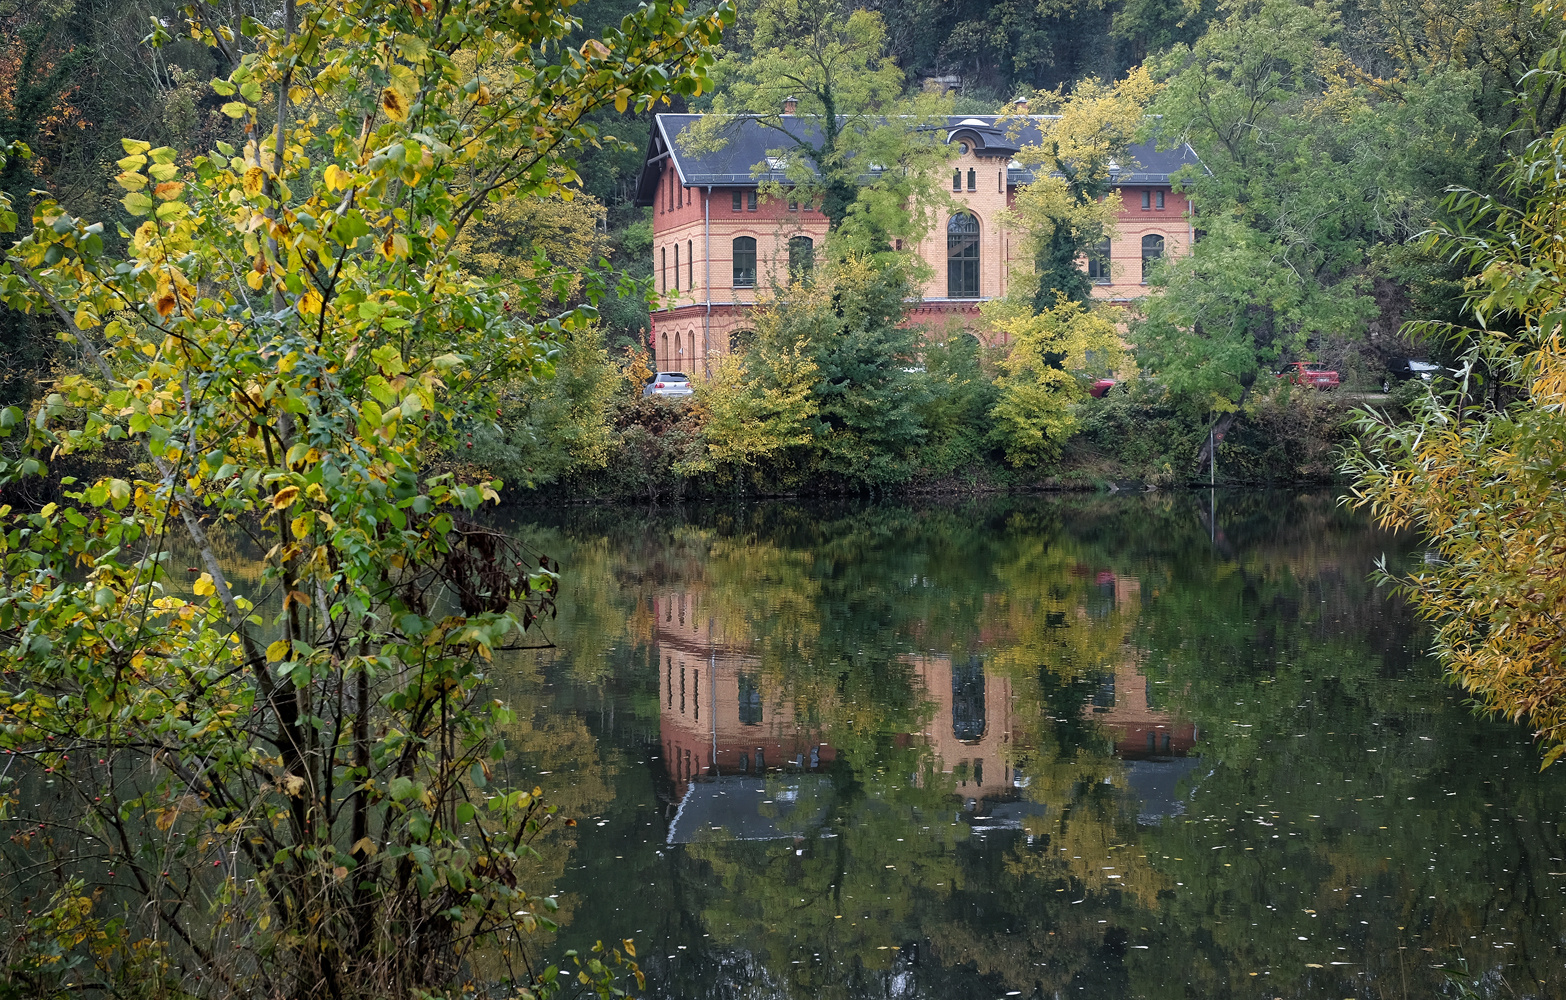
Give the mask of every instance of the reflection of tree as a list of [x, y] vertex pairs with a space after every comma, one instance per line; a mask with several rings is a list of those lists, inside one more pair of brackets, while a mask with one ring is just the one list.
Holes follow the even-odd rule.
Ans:
[[[822, 785], [799, 781], [795, 809], [821, 815], [820, 829], [797, 841], [710, 841], [621, 861], [660, 903], [658, 934], [689, 947], [666, 971], [680, 996], [719, 995], [719, 984], [765, 983], [768, 995], [843, 998], [885, 994], [891, 975], [911, 975], [926, 995], [991, 997], [1014, 990], [1088, 996], [1163, 995], [1172, 980], [1203, 996], [1250, 995], [1252, 970], [1278, 995], [1352, 995], [1346, 965], [1399, 984], [1398, 948], [1437, 950], [1406, 966], [1410, 995], [1434, 995], [1442, 974], [1430, 956], [1460, 946], [1474, 963], [1491, 950], [1566, 996], [1566, 981], [1547, 964], [1566, 921], [1542, 880], [1566, 851], [1549, 820], [1559, 813], [1521, 749], [1500, 759], [1412, 656], [1408, 613], [1370, 591], [1370, 561], [1399, 542], [1367, 530], [1327, 500], [1256, 496], [1219, 501], [1216, 525], [1203, 523], [1191, 498], [1161, 496], [951, 507], [697, 509], [627, 524], [591, 511], [570, 531], [533, 530], [541, 548], [594, 579], [568, 583], [555, 662], [592, 690], [638, 691], [642, 732], [656, 733], [658, 680], [644, 651], [655, 641], [648, 600], [678, 591], [699, 599], [724, 641], [742, 646], [768, 721], [779, 704], [836, 751]], [[1106, 707], [1147, 686], [1148, 704], [1199, 726], [1202, 766], [1177, 791], [1185, 812], [1141, 827], [1129, 766], [1115, 751], [1090, 702], [1109, 676], [1118, 680]], [[987, 736], [1004, 731], [1007, 775], [984, 774], [989, 797], [967, 813], [953, 775], [916, 734], [932, 727], [972, 726], [980, 704]], [[942, 678], [955, 700], [944, 718], [934, 718], [923, 678], [932, 662], [958, 665]], [[605, 934], [629, 931], [599, 898], [619, 895], [585, 882], [574, 927], [591, 904]], [[654, 803], [643, 768], [602, 773], [625, 796]], [[977, 696], [976, 656], [986, 692], [1008, 689], [1009, 719]], [[610, 760], [603, 745], [580, 743], [584, 761]]]

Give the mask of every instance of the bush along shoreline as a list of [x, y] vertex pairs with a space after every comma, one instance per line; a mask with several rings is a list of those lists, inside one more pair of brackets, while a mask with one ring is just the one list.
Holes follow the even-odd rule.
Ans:
[[[1253, 390], [1228, 420], [1218, 447], [1216, 476], [1202, 462], [1210, 428], [1221, 415], [1181, 397], [1150, 379], [1132, 377], [1098, 398], [1087, 393], [1088, 375], [1063, 369], [1053, 393], [1022, 396], [1012, 376], [1013, 406], [1006, 412], [1007, 363], [1019, 348], [987, 347], [965, 332], [942, 337], [899, 327], [891, 311], [879, 317], [879, 330], [827, 324], [827, 343], [814, 342], [796, 313], [810, 311], [794, 303], [763, 318], [755, 343], [718, 363], [709, 376], [694, 372], [692, 397], [643, 397], [652, 372], [643, 351], [609, 351], [597, 331], [584, 331], [555, 347], [555, 377], [518, 384], [506, 393], [493, 422], [475, 426], [450, 459], [459, 468], [501, 478], [507, 503], [649, 502], [746, 497], [936, 494], [1117, 488], [1174, 488], [1209, 484], [1267, 486], [1331, 482], [1361, 394], [1303, 389], [1280, 381]], [[1016, 440], [1030, 422], [1042, 430], [1021, 449]]]

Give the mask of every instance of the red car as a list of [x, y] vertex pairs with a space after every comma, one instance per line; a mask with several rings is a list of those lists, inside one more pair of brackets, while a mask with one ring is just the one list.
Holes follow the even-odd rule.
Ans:
[[1102, 378], [1095, 381], [1090, 387], [1088, 391], [1091, 396], [1097, 398], [1101, 398], [1112, 388], [1117, 384], [1117, 380], [1110, 378]]
[[1337, 388], [1340, 383], [1339, 372], [1320, 368], [1313, 362], [1295, 361], [1279, 373], [1278, 378], [1287, 380], [1298, 386], [1313, 386], [1318, 389], [1325, 390]]

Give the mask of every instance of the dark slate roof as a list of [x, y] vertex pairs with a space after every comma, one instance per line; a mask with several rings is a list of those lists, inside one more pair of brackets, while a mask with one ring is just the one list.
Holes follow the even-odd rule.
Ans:
[[[782, 169], [770, 169], [756, 176], [752, 167], [768, 160], [768, 150], [786, 147], [789, 141], [776, 130], [759, 125], [753, 118], [735, 117], [726, 131], [726, 142], [721, 150], [697, 155], [682, 148], [682, 134], [701, 116], [690, 114], [658, 114], [637, 186], [637, 204], [653, 205], [659, 172], [652, 166], [666, 157], [671, 159], [684, 186], [753, 187], [763, 180], [784, 181]], [[1038, 143], [1042, 139], [1037, 117], [992, 116], [950, 116], [947, 120], [947, 141], [965, 140], [976, 146], [980, 155], [1001, 155], [1010, 160], [1022, 146]], [[1131, 146], [1118, 182], [1125, 186], [1169, 184], [1171, 175], [1187, 165], [1201, 165], [1198, 157], [1188, 144], [1160, 151], [1153, 142]], [[809, 118], [788, 116], [797, 126], [804, 141], [814, 141], [819, 132]], [[1008, 169], [1008, 183], [1025, 184], [1033, 181], [1032, 171], [1013, 165]]]

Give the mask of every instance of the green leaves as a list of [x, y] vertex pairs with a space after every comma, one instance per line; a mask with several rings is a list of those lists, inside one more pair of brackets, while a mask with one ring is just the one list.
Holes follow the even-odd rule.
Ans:
[[[94, 461], [111, 442], [140, 479], [101, 478], [64, 504], [22, 514], [4, 508], [0, 614], [13, 641], [0, 650], [0, 727], [26, 741], [61, 732], [95, 760], [131, 746], [168, 763], [82, 798], [148, 828], [169, 831], [169, 876], [149, 892], [198, 879], [218, 885], [211, 907], [155, 907], [194, 943], [252, 946], [265, 915], [267, 977], [307, 978], [322, 944], [345, 975], [402, 994], [444, 987], [385, 948], [415, 927], [431, 948], [461, 951], [473, 927], [519, 951], [539, 919], [478, 923], [475, 915], [540, 911], [516, 882], [527, 843], [493, 847], [482, 863], [450, 826], [495, 821], [532, 837], [549, 815], [534, 795], [510, 801], [504, 816], [480, 815], [465, 798], [507, 713], [484, 688], [483, 667], [523, 629], [553, 613], [554, 574], [465, 516], [499, 494], [475, 473], [430, 470], [475, 422], [494, 420], [497, 386], [549, 372], [550, 341], [593, 320], [590, 306], [538, 320], [565, 273], [548, 265], [499, 285], [460, 270], [453, 243], [492, 190], [526, 199], [562, 191], [574, 171], [558, 152], [597, 140], [585, 116], [627, 87], [647, 100], [698, 89], [705, 50], [733, 14], [727, 6], [697, 16], [676, 3], [644, 4], [601, 42], [582, 48], [566, 6], [503, 6], [460, 0], [439, 20], [398, 8], [389, 21], [360, 19], [340, 4], [300, 6], [296, 25], [243, 21], [248, 43], [234, 73], [212, 85], [236, 120], [278, 100], [304, 105], [330, 93], [322, 121], [290, 116], [247, 146], [187, 161], [173, 149], [127, 139], [117, 169], [124, 210], [139, 218], [118, 259], [104, 259], [101, 230], [41, 200], [29, 236], [12, 247], [6, 305], [58, 318], [90, 364], [90, 375], [68, 372], [31, 412], [0, 411], [0, 433], [10, 434], [0, 482], [39, 475], [54, 454]], [[326, 725], [338, 726], [344, 754], [325, 763], [302, 756]], [[230, 843], [245, 830], [219, 876], [197, 844]], [[229, 25], [205, 25], [198, 6], [191, 32], [216, 44]], [[399, 97], [398, 116], [376, 114], [385, 89]], [[236, 544], [235, 524], [252, 525], [259, 548]], [[374, 832], [347, 842], [351, 822], [320, 821], [338, 815]], [[372, 944], [345, 929], [370, 921]]]

